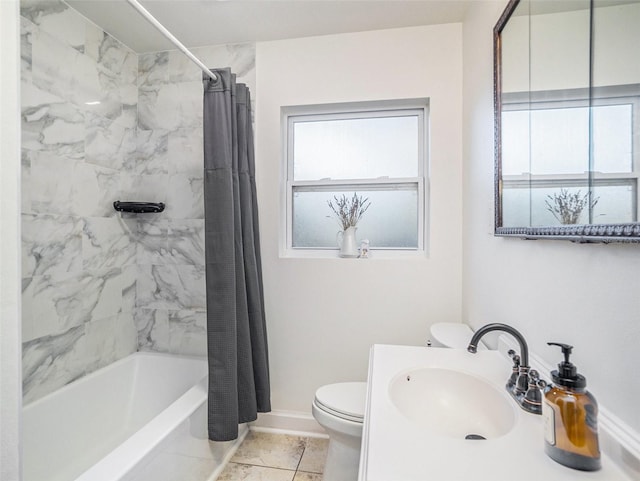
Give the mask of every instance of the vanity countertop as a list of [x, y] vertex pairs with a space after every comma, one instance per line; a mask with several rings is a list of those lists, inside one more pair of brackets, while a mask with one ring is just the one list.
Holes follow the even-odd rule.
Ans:
[[506, 434], [489, 440], [473, 441], [439, 435], [417, 426], [406, 418], [392, 402], [389, 389], [392, 381], [416, 369], [431, 368], [459, 371], [486, 381], [501, 390], [510, 372], [509, 361], [496, 351], [483, 351], [473, 355], [465, 350], [388, 345], [373, 345], [370, 353], [368, 387], [360, 466], [359, 481], [423, 481], [428, 479], [438, 481], [537, 481], [542, 480], [565, 481], [591, 480], [614, 481], [631, 481], [628, 477], [603, 454], [601, 470], [593, 472], [579, 471], [559, 465], [544, 453], [543, 421], [542, 416], [526, 413], [512, 401], [513, 412], [505, 415], [515, 417], [514, 425]]

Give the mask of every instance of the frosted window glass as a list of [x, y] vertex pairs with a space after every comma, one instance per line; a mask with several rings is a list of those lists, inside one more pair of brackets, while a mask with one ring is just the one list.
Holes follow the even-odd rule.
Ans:
[[[549, 200], [548, 195], [560, 194], [561, 185], [557, 187], [535, 187], [531, 189], [517, 188], [504, 188], [503, 193], [504, 200], [503, 225], [507, 227], [526, 226], [553, 226], [561, 224], [547, 208], [545, 201]], [[636, 194], [633, 181], [625, 182], [620, 185], [605, 185], [592, 187], [593, 199], [599, 199], [593, 210], [592, 223], [597, 224], [624, 223], [635, 222], [634, 211], [634, 201]], [[582, 187], [566, 187], [571, 194], [580, 191], [582, 196], [587, 193], [589, 189], [586, 185]], [[578, 224], [589, 224], [589, 214], [586, 207], [582, 213]]]
[[419, 134], [419, 123], [417, 115], [406, 116], [308, 121], [295, 121], [293, 127], [294, 141], [293, 153], [294, 157], [293, 172], [293, 180], [348, 179], [370, 179], [382, 177], [398, 178], [418, 176]]
[[[398, 190], [358, 190], [357, 194], [370, 199], [371, 205], [358, 225], [357, 240], [369, 239], [371, 248], [405, 248], [416, 249], [418, 245], [418, 193], [417, 184], [412, 188], [405, 188]], [[302, 248], [337, 248], [337, 232], [342, 229], [327, 203], [336, 196], [340, 197], [344, 194], [350, 197], [354, 191], [298, 191], [293, 192], [293, 223], [292, 227], [293, 247]]]
[[[518, 175], [523, 173], [540, 174], [575, 174], [589, 171], [589, 107], [573, 107], [568, 108], [507, 111], [503, 112], [502, 143], [504, 175]], [[593, 138], [593, 171], [604, 172], [632, 172], [632, 105], [603, 105], [593, 107], [592, 112]], [[529, 132], [531, 140], [529, 144]]]
[[632, 104], [622, 105], [597, 106], [593, 110], [593, 147], [594, 151], [593, 170], [600, 172], [633, 172], [633, 141]]

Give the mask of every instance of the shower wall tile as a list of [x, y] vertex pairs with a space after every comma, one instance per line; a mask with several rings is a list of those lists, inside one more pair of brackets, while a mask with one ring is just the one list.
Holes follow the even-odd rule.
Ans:
[[46, 275], [52, 275], [62, 277], [79, 273], [82, 269], [82, 226], [79, 218], [68, 216], [38, 215], [22, 214], [22, 276], [27, 277]]
[[72, 328], [58, 335], [52, 336], [47, 336], [37, 339], [28, 341], [23, 344], [22, 366], [23, 372], [23, 400], [25, 404], [35, 400], [69, 383], [85, 374], [84, 360], [80, 354], [85, 351], [84, 347], [85, 325], [80, 325]]
[[82, 232], [82, 253], [83, 269], [88, 270], [110, 269], [115, 267], [119, 268], [136, 263], [136, 238], [135, 233], [130, 233], [128, 225], [118, 216], [108, 218], [98, 217], [84, 218]]
[[31, 166], [31, 158], [34, 153], [35, 152], [23, 149], [21, 151], [21, 204], [22, 212], [31, 212], [31, 190], [25, 187], [30, 186]]
[[204, 219], [188, 219], [186, 220], [170, 220], [168, 223], [167, 242], [168, 254], [168, 259], [174, 263], [180, 265], [205, 266], [205, 253], [204, 249], [205, 241], [205, 230]]
[[95, 102], [101, 100], [102, 94], [99, 72], [94, 60], [62, 42], [58, 41], [51, 35], [41, 30], [37, 30], [32, 36], [32, 53], [33, 65], [32, 72], [33, 84], [46, 91], [72, 102], [76, 105], [83, 106], [87, 102]]
[[168, 173], [173, 174], [184, 174], [193, 177], [203, 178], [204, 162], [203, 139], [203, 129], [201, 125], [200, 127], [187, 129], [178, 129], [168, 133], [167, 151], [168, 161]]
[[86, 20], [77, 12], [60, 1], [54, 0], [21, 0], [20, 4], [21, 16], [37, 25], [39, 29], [50, 34], [58, 40], [74, 48], [80, 52], [84, 52]]
[[169, 176], [168, 189], [166, 196], [167, 200], [166, 215], [171, 218], [176, 219], [204, 219], [204, 191], [202, 173], [200, 175], [174, 174]]
[[[138, 224], [137, 260], [139, 271], [136, 286], [136, 306], [139, 349], [203, 356], [206, 352], [206, 328], [203, 177], [202, 72], [179, 51], [144, 54], [139, 57], [138, 124], [138, 177], [131, 180], [132, 188], [153, 200], [166, 202], [165, 212], [150, 219], [141, 219]], [[240, 82], [244, 82], [255, 92], [255, 44], [241, 44], [197, 48], [192, 51], [211, 68], [231, 67]]]
[[76, 159], [84, 159], [85, 123], [85, 113], [75, 105], [39, 88], [23, 82], [21, 99], [22, 107], [22, 147], [29, 150], [35, 150]]
[[33, 23], [21, 16], [20, 32], [21, 38], [21, 45], [20, 49], [21, 55], [21, 81], [30, 83], [32, 76], [32, 39], [31, 37], [35, 27]]
[[[31, 401], [138, 349], [204, 356], [206, 349], [206, 322], [204, 246], [202, 95], [202, 72], [177, 51], [137, 55], [59, 0], [23, 0], [21, 22], [23, 235], [23, 354], [25, 401]], [[194, 52], [213, 68], [228, 66], [255, 91], [255, 44], [200, 47]], [[166, 202], [164, 213], [139, 215], [115, 213], [113, 200]]]
[[187, 310], [143, 309], [137, 309], [134, 315], [138, 336], [138, 350], [147, 351], [164, 352], [183, 355], [206, 356], [206, 313], [201, 311]]
[[120, 310], [124, 283], [121, 269], [116, 268], [108, 270], [91, 272], [87, 271], [74, 275], [43, 275], [23, 279], [22, 308], [24, 322], [31, 324], [30, 335], [36, 337], [58, 334], [86, 322], [116, 315]]
[[136, 173], [144, 175], [163, 174], [167, 174], [169, 162], [168, 152], [169, 132], [165, 130], [158, 129], [156, 130], [138, 130], [136, 138], [136, 162], [135, 169]]
[[74, 215], [78, 213], [78, 206], [73, 201], [78, 191], [78, 186], [75, 181], [75, 174], [79, 161], [66, 157], [53, 156], [46, 153], [40, 153], [31, 159], [30, 185], [26, 187], [31, 190], [31, 212], [42, 214]]
[[140, 218], [137, 223], [138, 241], [136, 245], [136, 257], [138, 265], [165, 265], [169, 256], [168, 243], [168, 219], [157, 218]]
[[132, 312], [122, 313], [116, 316], [85, 323], [84, 355], [86, 372], [89, 373], [106, 366], [132, 353], [137, 351], [137, 332]]
[[132, 313], [127, 313], [77, 326], [57, 335], [44, 337], [23, 343], [23, 386], [25, 403], [33, 401], [77, 379], [136, 351], [136, 330]]
[[128, 159], [135, 155], [136, 147], [135, 129], [125, 127], [122, 123], [92, 113], [86, 115], [85, 160], [86, 162], [114, 169], [121, 170]]
[[75, 168], [74, 175], [74, 182], [75, 186], [73, 194], [73, 204], [78, 215], [89, 217], [109, 217], [117, 215], [113, 205], [114, 200], [119, 200], [122, 195], [122, 178], [127, 175], [125, 172], [92, 164], [84, 163], [78, 163]]
[[143, 129], [156, 129], [175, 130], [181, 128], [192, 128], [202, 125], [202, 85], [199, 81], [174, 84], [157, 84], [139, 90], [138, 104], [139, 126]]
[[[169, 179], [167, 174], [155, 174], [145, 175], [130, 174], [122, 178], [122, 200], [135, 200], [153, 202], [167, 202], [167, 194]], [[165, 212], [158, 214], [147, 214], [150, 216], [161, 218], [166, 218]], [[146, 218], [148, 215], [140, 215], [139, 218]]]
[[122, 276], [121, 280], [122, 288], [122, 294], [121, 313], [133, 313], [135, 309], [135, 300], [137, 277], [138, 270], [137, 265], [133, 264], [127, 266], [122, 269]]
[[200, 310], [204, 311], [206, 307], [205, 300], [205, 271], [204, 266], [176, 265], [149, 266], [140, 264], [136, 288], [137, 307], [151, 309], [181, 310], [185, 309]]
[[137, 154], [137, 55], [58, 0], [23, 0], [21, 21], [22, 101], [22, 172], [23, 356], [25, 401], [33, 400], [137, 349], [137, 333], [133, 317], [138, 269], [136, 265], [137, 220], [115, 213], [112, 203], [132, 193], [130, 177], [135, 173]]
[[167, 83], [169, 80], [168, 66], [169, 52], [157, 52], [155, 53], [141, 54], [138, 58], [138, 85], [140, 90], [145, 90], [159, 84]]
[[134, 319], [137, 332], [137, 337], [138, 349], [142, 351], [169, 352], [169, 332], [168, 311], [157, 309], [136, 309], [134, 312]]
[[200, 311], [183, 310], [179, 311], [169, 311], [168, 321], [169, 325], [169, 352], [183, 355], [206, 356], [207, 352], [206, 313]]
[[[232, 44], [200, 47], [192, 49], [193, 53], [211, 69], [230, 67], [237, 76], [238, 81], [246, 83], [247, 78], [255, 75], [255, 45], [251, 43], [244, 43], [240, 44]], [[202, 71], [178, 50], [169, 52], [168, 62], [169, 74], [169, 82], [179, 82], [202, 81]]]

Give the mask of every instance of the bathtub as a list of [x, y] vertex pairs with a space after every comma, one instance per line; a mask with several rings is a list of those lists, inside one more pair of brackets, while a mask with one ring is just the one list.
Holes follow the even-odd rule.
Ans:
[[142, 481], [153, 476], [153, 464], [169, 453], [196, 462], [203, 462], [212, 473], [207, 479], [214, 479], [248, 430], [242, 425], [241, 436], [235, 442], [223, 443], [208, 442], [206, 417], [207, 383], [207, 367], [205, 359], [152, 353], [135, 353], [25, 406], [23, 410], [23, 481]]

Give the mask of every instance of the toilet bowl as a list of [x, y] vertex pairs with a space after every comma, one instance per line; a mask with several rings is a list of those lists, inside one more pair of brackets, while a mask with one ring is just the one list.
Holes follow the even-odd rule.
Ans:
[[312, 405], [312, 413], [317, 422], [326, 430], [329, 436], [328, 452], [323, 475], [323, 481], [357, 481], [358, 473], [366, 391], [366, 382], [346, 382], [322, 386], [316, 392], [314, 401]]

